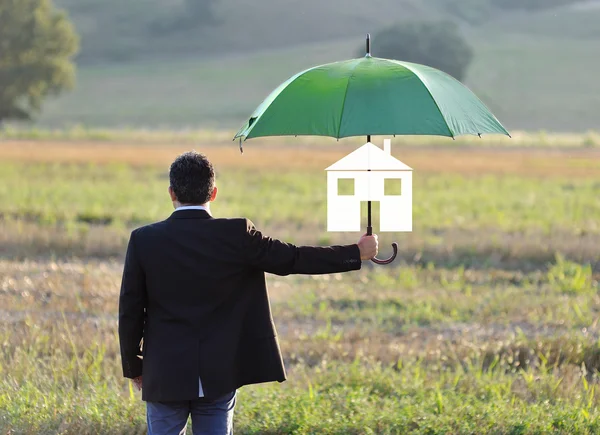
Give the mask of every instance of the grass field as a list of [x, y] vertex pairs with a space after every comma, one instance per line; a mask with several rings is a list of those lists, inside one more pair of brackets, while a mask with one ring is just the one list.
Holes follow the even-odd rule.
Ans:
[[[505, 147], [484, 139], [479, 149], [468, 140], [445, 148], [435, 141], [392, 141], [393, 154], [414, 169], [414, 233], [380, 235], [380, 256], [388, 255], [392, 240], [400, 243], [400, 259], [391, 267], [378, 267], [366, 262], [360, 272], [327, 276], [268, 276], [271, 301], [290, 380], [284, 383], [241, 388], [235, 422], [236, 433], [249, 434], [393, 434], [591, 434], [600, 432], [598, 373], [600, 366], [600, 152], [593, 136], [523, 136], [521, 144]], [[248, 216], [264, 233], [300, 244], [353, 243], [360, 233], [326, 233], [325, 168], [346, 154], [359, 142], [248, 140], [241, 156], [229, 133], [159, 133], [153, 138], [142, 132], [37, 132], [46, 140], [32, 139], [37, 133], [11, 132], [0, 145], [0, 434], [145, 433], [143, 402], [121, 375], [116, 330], [118, 295], [125, 247], [130, 228], [168, 216], [172, 209], [166, 193], [168, 164], [179, 153], [192, 148], [205, 153], [216, 164], [219, 195], [212, 208], [216, 216]]]

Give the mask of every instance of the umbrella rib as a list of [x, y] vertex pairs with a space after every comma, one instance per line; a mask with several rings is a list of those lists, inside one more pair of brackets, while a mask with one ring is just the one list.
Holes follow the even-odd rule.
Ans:
[[350, 82], [353, 78], [355, 69], [358, 67], [359, 63], [358, 61], [354, 66], [351, 71], [352, 71], [348, 79], [348, 80], [342, 103], [342, 108], [340, 116], [339, 124], [338, 126], [337, 139], [341, 138], [340, 137], [342, 122], [345, 108], [345, 104], [348, 92]]
[[419, 80], [419, 81], [427, 91], [442, 117], [447, 128], [452, 138], [455, 139], [455, 134], [450, 127], [447, 120], [445, 115], [439, 106], [438, 102], [436, 100], [433, 96], [429, 88], [425, 83], [423, 78], [412, 68], [408, 65], [406, 63], [394, 60], [386, 59], [388, 61], [402, 66], [408, 70], [416, 76]]
[[[304, 74], [308, 72], [321, 67], [322, 66], [314, 66], [316, 67], [311, 67], [297, 73], [289, 78], [284, 82], [283, 82], [264, 99], [258, 107], [252, 114], [255, 115], [256, 121], [251, 125], [241, 130], [235, 135], [233, 140], [239, 137], [244, 137], [244, 141], [248, 140], [248, 135], [249, 135], [265, 112], [269, 109], [271, 103], [289, 86], [293, 83], [300, 77]], [[267, 104], [265, 103], [272, 97], [274, 98]], [[265, 106], [263, 111], [258, 110], [263, 106]]]

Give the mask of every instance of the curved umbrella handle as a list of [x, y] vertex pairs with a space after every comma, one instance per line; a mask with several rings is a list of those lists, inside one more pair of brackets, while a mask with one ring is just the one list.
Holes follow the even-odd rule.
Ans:
[[386, 265], [392, 263], [395, 259], [397, 255], [398, 251], [398, 244], [395, 242], [392, 243], [393, 252], [392, 256], [386, 260], [382, 260], [378, 259], [375, 257], [371, 259], [371, 261], [379, 265]]
[[[392, 263], [395, 259], [397, 255], [398, 251], [398, 244], [395, 242], [392, 243], [393, 252], [392, 256], [386, 260], [382, 260], [378, 259], [375, 257], [371, 259], [371, 261], [379, 265], [386, 265]], [[370, 223], [370, 203], [369, 206], [369, 223], [367, 227], [367, 235], [370, 236], [372, 235], [372, 227]]]

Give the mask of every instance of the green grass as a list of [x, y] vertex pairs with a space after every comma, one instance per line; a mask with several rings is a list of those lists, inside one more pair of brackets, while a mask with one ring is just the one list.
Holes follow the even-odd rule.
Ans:
[[[568, 150], [533, 148], [500, 152], [459, 148], [414, 174], [414, 233], [379, 235], [381, 256], [387, 255], [392, 238], [400, 243], [400, 257], [392, 266], [380, 267], [367, 262], [359, 272], [318, 276], [267, 276], [272, 310], [288, 374], [286, 383], [247, 386], [240, 390], [234, 423], [237, 434], [592, 434], [600, 432], [598, 384], [600, 369], [600, 229], [594, 216], [600, 216], [600, 185], [592, 173], [597, 166], [594, 152], [580, 147]], [[156, 141], [177, 139], [178, 134], [165, 132], [154, 140], [143, 132], [105, 132], [117, 142], [57, 144], [35, 142], [27, 155], [16, 158], [10, 147], [32, 144], [9, 141], [0, 151], [0, 397], [0, 434], [145, 434], [145, 410], [139, 394], [122, 376], [116, 326], [123, 256], [130, 228], [167, 217], [172, 209], [168, 201], [165, 159], [179, 149], [118, 142], [125, 137]], [[300, 244], [353, 243], [359, 234], [327, 234], [324, 162], [331, 154], [319, 155], [317, 145], [286, 152], [257, 145], [236, 161], [218, 146], [208, 154], [215, 155], [219, 195], [212, 208], [215, 216], [248, 216], [267, 234]], [[440, 154], [440, 148], [408, 153], [423, 166]], [[491, 159], [506, 159], [517, 165], [520, 158], [530, 163], [503, 174]], [[273, 173], [264, 169], [264, 160], [282, 157], [282, 167]], [[562, 166], [554, 167], [553, 153], [563, 153]], [[87, 163], [65, 163], [80, 156], [91, 156]], [[68, 155], [39, 156], [40, 150]], [[214, 133], [193, 132], [204, 140]], [[75, 155], [76, 144], [89, 147]], [[103, 154], [114, 151], [113, 161]], [[457, 165], [468, 158], [472, 165]]]
[[[512, 434], [551, 433], [564, 434], [592, 434], [600, 430], [600, 422], [595, 393], [581, 381], [566, 388], [581, 397], [575, 403], [554, 396], [560, 386], [553, 375], [535, 376], [525, 372], [522, 377], [509, 374], [468, 374], [448, 371], [428, 372], [416, 364], [398, 370], [362, 367], [354, 365], [334, 365], [326, 373], [298, 370], [293, 373], [299, 378], [308, 377], [311, 381], [296, 381], [281, 388], [271, 386], [240, 392], [234, 425], [236, 433], [251, 434], [299, 434], [316, 433], [349, 434], [379, 433], [450, 434], [489, 433]], [[65, 391], [67, 400], [58, 395], [48, 395], [41, 387], [55, 388], [53, 384], [41, 386], [27, 380], [18, 390], [9, 387], [8, 392], [0, 397], [0, 407], [9, 393], [16, 393], [20, 399], [10, 404], [19, 406], [15, 412], [5, 416], [20, 422], [12, 433], [56, 433], [67, 428], [66, 433], [145, 433], [144, 410], [139, 401], [124, 394], [115, 397], [109, 384], [99, 390], [92, 373], [80, 375], [82, 383], [76, 393]], [[46, 412], [51, 409], [56, 411], [55, 417], [48, 421]], [[521, 391], [513, 391], [516, 384]]]
[[[593, 177], [572, 178], [577, 171], [593, 171], [594, 161], [572, 157], [564, 167], [554, 171], [543, 168], [551, 161], [535, 161], [511, 175], [487, 173], [483, 167], [473, 174], [438, 171], [433, 166], [428, 170], [416, 170], [414, 176], [414, 232], [394, 234], [392, 238], [403, 246], [401, 258], [454, 266], [464, 264], [481, 267], [499, 265], [523, 268], [552, 261], [557, 253], [563, 253], [569, 260], [596, 263], [595, 245], [600, 238], [600, 228], [594, 216], [600, 215], [599, 185]], [[32, 162], [0, 162], [0, 196], [2, 220], [0, 224], [1, 253], [12, 258], [21, 258], [38, 254], [119, 256], [131, 228], [166, 218], [173, 210], [166, 193], [168, 166], [131, 166], [126, 163], [44, 163]], [[327, 209], [324, 165], [311, 163], [304, 169], [269, 172], [242, 166], [244, 159], [217, 166], [219, 196], [212, 206], [215, 215], [225, 217], [246, 216], [273, 235], [295, 243], [339, 243], [353, 241], [357, 234], [328, 233], [325, 226]], [[319, 158], [318, 149], [290, 151], [281, 158]], [[386, 251], [392, 237], [385, 233], [381, 235], [382, 252]], [[378, 232], [378, 203], [373, 209], [374, 230]], [[542, 169], [543, 179], [526, 173]], [[362, 205], [362, 224], [366, 227], [366, 205]], [[100, 148], [94, 154], [103, 159], [99, 153], [111, 151]], [[264, 151], [257, 147], [248, 158]]]
[[[600, 227], [595, 216], [600, 215], [600, 188], [594, 179], [575, 180], [554, 178], [543, 181], [516, 176], [430, 174], [417, 172], [414, 176], [414, 211], [415, 233], [437, 230], [496, 230], [507, 233], [542, 231], [545, 235], [557, 230], [576, 235], [583, 228], [589, 233], [600, 234]], [[47, 223], [93, 222], [132, 226], [165, 218], [172, 209], [166, 194], [168, 183], [166, 168], [136, 168], [123, 164], [96, 165], [24, 163], [1, 162], [0, 167], [0, 201], [3, 205], [2, 212], [9, 216]], [[241, 214], [257, 219], [259, 224], [276, 227], [288, 224], [296, 228], [317, 227], [324, 236], [327, 207], [325, 174], [322, 170], [290, 171], [258, 174], [251, 170], [224, 168], [217, 173], [220, 193], [212, 208], [217, 215], [227, 217]]]
[[[276, 308], [278, 317], [283, 320], [324, 325], [320, 331], [328, 340], [335, 336], [335, 326], [354, 325], [361, 334], [377, 332], [396, 335], [417, 328], [427, 327], [445, 335], [444, 328], [457, 324], [497, 325], [502, 328], [520, 322], [530, 328], [530, 333], [540, 333], [534, 325], [555, 325], [575, 331], [591, 323], [597, 314], [596, 294], [600, 288], [593, 278], [591, 267], [565, 261], [559, 257], [549, 268], [547, 272], [536, 271], [519, 277], [512, 276], [513, 283], [508, 279], [491, 278], [489, 272], [466, 270], [462, 267], [448, 270], [419, 266], [403, 266], [401, 271], [393, 269], [379, 272], [367, 281], [350, 283], [346, 279], [336, 283], [316, 283], [316, 289], [311, 293], [298, 296], [291, 295], [286, 305]], [[327, 286], [335, 286], [335, 292], [328, 290]], [[411, 279], [410, 283], [406, 282], [408, 274]]]
[[[401, 271], [385, 268], [341, 275], [310, 277], [269, 277], [272, 304], [289, 375], [288, 382], [241, 388], [235, 419], [236, 431], [243, 434], [362, 433], [471, 434], [546, 433], [593, 434], [600, 428], [597, 391], [600, 348], [591, 335], [598, 333], [593, 321], [598, 316], [597, 282], [592, 291], [562, 293], [553, 288], [548, 277], [537, 273], [521, 277], [521, 283], [514, 283], [518, 275], [499, 271], [447, 270], [407, 267]], [[144, 408], [138, 394], [121, 377], [115, 326], [120, 263], [54, 262], [0, 262], [0, 271], [6, 278], [2, 296], [5, 309], [22, 317], [2, 323], [0, 357], [0, 430], [17, 434], [50, 433], [144, 433]], [[390, 321], [408, 320], [404, 330], [389, 330]], [[430, 311], [426, 322], [409, 323], [426, 309]], [[580, 333], [582, 327], [588, 327], [590, 336]]]

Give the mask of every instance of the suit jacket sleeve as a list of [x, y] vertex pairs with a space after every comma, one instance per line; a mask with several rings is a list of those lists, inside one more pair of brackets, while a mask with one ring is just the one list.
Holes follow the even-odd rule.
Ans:
[[142, 375], [142, 360], [138, 357], [140, 353], [140, 343], [143, 335], [146, 303], [146, 290], [145, 275], [137, 256], [134, 231], [129, 240], [124, 267], [119, 303], [119, 323], [118, 327], [123, 373], [124, 377], [134, 378]]
[[248, 264], [263, 271], [282, 276], [293, 274], [301, 274], [314, 275], [353, 271], [361, 269], [362, 263], [360, 256], [360, 251], [357, 244], [321, 247], [305, 246], [297, 246], [264, 236], [249, 219], [245, 219], [246, 226], [242, 248], [245, 259]]

